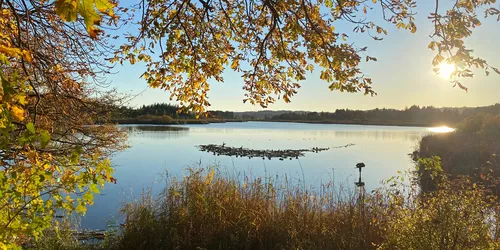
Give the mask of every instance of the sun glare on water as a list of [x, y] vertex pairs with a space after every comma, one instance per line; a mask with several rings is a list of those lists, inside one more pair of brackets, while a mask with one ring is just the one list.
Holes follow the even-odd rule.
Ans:
[[431, 132], [436, 133], [445, 133], [452, 132], [456, 129], [445, 126], [441, 126], [439, 127], [434, 127], [427, 129]]
[[449, 79], [455, 70], [455, 66], [454, 64], [450, 64], [445, 62], [442, 62], [439, 66], [439, 68], [438, 75], [443, 78], [445, 79]]

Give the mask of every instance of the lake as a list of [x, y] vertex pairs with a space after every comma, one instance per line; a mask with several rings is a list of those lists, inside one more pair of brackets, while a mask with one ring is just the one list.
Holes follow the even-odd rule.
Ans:
[[[362, 162], [367, 165], [363, 170], [363, 180], [366, 184], [366, 189], [371, 190], [380, 186], [381, 181], [397, 174], [397, 170], [407, 170], [413, 166], [409, 153], [413, 152], [422, 136], [432, 133], [449, 132], [447, 128], [434, 128], [387, 126], [349, 125], [259, 122], [244, 122], [240, 123], [217, 123], [205, 125], [179, 125], [174, 127], [154, 125], [124, 125], [120, 127], [129, 131], [129, 142], [130, 148], [117, 154], [112, 158], [117, 184], [107, 184], [101, 195], [96, 195], [93, 206], [88, 208], [87, 214], [82, 218], [81, 228], [104, 229], [111, 222], [116, 222], [120, 206], [129, 201], [139, 199], [143, 188], [151, 188], [154, 194], [164, 187], [164, 179], [161, 175], [167, 170], [169, 175], [181, 177], [185, 174], [188, 167], [204, 167], [217, 165], [226, 173], [233, 176], [243, 175], [260, 176], [285, 176], [289, 179], [300, 181], [311, 188], [333, 180], [337, 183], [341, 183], [353, 186], [359, 176], [355, 164]], [[306, 152], [304, 157], [283, 160], [255, 158], [251, 159], [231, 156], [216, 155], [208, 152], [201, 152], [197, 146], [205, 144], [224, 144], [228, 146], [255, 149], [300, 149], [318, 147], [332, 149], [318, 153]], [[355, 144], [347, 147], [335, 148], [349, 144]]]

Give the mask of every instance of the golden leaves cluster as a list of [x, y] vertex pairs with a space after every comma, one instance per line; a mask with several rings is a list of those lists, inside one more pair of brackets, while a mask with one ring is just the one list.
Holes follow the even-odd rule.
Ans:
[[360, 68], [362, 57], [369, 61], [376, 61], [376, 57], [366, 56], [366, 47], [360, 47], [348, 39], [350, 35], [335, 30], [335, 22], [346, 22], [351, 24], [354, 32], [366, 33], [375, 40], [382, 40], [380, 36], [387, 35], [387, 30], [362, 16], [377, 8], [384, 12], [384, 20], [400, 28], [415, 32], [414, 15], [415, 2], [410, 0], [388, 1], [366, 1], [356, 0], [334, 1], [330, 0], [304, 1], [291, 0], [283, 1], [234, 1], [230, 0], [212, 1], [166, 1], [152, 0], [147, 2], [140, 28], [139, 34], [129, 37], [129, 43], [122, 46], [120, 52], [110, 61], [135, 63], [143, 60], [148, 67], [142, 76], [151, 87], [164, 89], [171, 93], [171, 99], [179, 102], [184, 107], [197, 113], [203, 112], [210, 103], [207, 96], [211, 84], [225, 81], [222, 76], [226, 69], [238, 72], [243, 80], [244, 101], [265, 107], [279, 99], [289, 102], [300, 86], [299, 82], [306, 79], [307, 73], [319, 67], [321, 79], [329, 84], [329, 89], [345, 92], [361, 92], [365, 94], [374, 95], [371, 85], [371, 78], [364, 75]]
[[[88, 41], [98, 39], [101, 32], [98, 27], [103, 17], [113, 19], [115, 3], [105, 0], [97, 0], [61, 1], [57, 0], [53, 3], [44, 1], [32, 1], [29, 5], [8, 1], [1, 1], [0, 24], [0, 164], [0, 229], [0, 249], [19, 248], [20, 244], [38, 238], [46, 228], [55, 225], [53, 219], [58, 213], [85, 212], [86, 205], [92, 204], [92, 193], [98, 193], [105, 183], [113, 181], [110, 163], [106, 156], [106, 151], [117, 147], [123, 140], [123, 134], [113, 127], [105, 126], [85, 128], [92, 124], [91, 115], [84, 113], [78, 115], [79, 120], [69, 116], [71, 112], [84, 112], [86, 106], [99, 107], [89, 97], [89, 92], [80, 86], [84, 81], [74, 75], [89, 76], [93, 72], [85, 72], [83, 67], [75, 67], [76, 61], [85, 58], [87, 51], [95, 48]], [[75, 25], [64, 35], [79, 34], [83, 37], [74, 37], [80, 44], [88, 47], [75, 48], [68, 45], [66, 38], [56, 37], [64, 31], [64, 21], [71, 22], [81, 19], [89, 36], [78, 32]], [[49, 60], [69, 56], [68, 52], [81, 57], [65, 65], [58, 65]], [[30, 40], [38, 32], [47, 32], [53, 35], [50, 40], [40, 44]], [[93, 141], [94, 146], [85, 141], [78, 141], [75, 128], [84, 133]], [[38, 50], [32, 49], [41, 48], [52, 41], [65, 41], [54, 46], [48, 46], [54, 51]], [[36, 8], [38, 12], [36, 16], [31, 16], [29, 8]], [[51, 87], [64, 91], [64, 95], [51, 91]], [[75, 193], [82, 193], [81, 197], [73, 198]], [[26, 8], [17, 8], [18, 4]], [[51, 53], [50, 57], [43, 53]]]
[[55, 10], [58, 15], [64, 20], [70, 22], [76, 21], [78, 16], [81, 16], [83, 19], [86, 27], [89, 34], [92, 38], [97, 38], [98, 34], [102, 31], [97, 27], [101, 22], [102, 18], [101, 14], [104, 14], [112, 18], [117, 18], [114, 12], [114, 8], [116, 7], [116, 4], [107, 0], [83, 0], [85, 1], [77, 0], [55, 0]]
[[[138, 35], [129, 37], [129, 43], [122, 46], [120, 51], [112, 61], [136, 63], [143, 60], [148, 67], [142, 76], [151, 87], [165, 89], [171, 93], [171, 100], [179, 101], [183, 107], [199, 113], [211, 104], [207, 99], [210, 84], [224, 81], [222, 76], [226, 69], [238, 72], [243, 80], [244, 100], [265, 107], [279, 99], [289, 102], [306, 76], [316, 68], [320, 70], [320, 78], [328, 83], [331, 90], [375, 94], [371, 86], [372, 80], [360, 70], [361, 61], [378, 61], [374, 56], [366, 55], [368, 47], [363, 47], [352, 41], [345, 28], [351, 26], [354, 33], [364, 33], [379, 42], [388, 33], [381, 21], [369, 18], [371, 12], [382, 13], [382, 21], [413, 33], [417, 32], [415, 17], [418, 0], [375, 0], [371, 1], [353, 0], [334, 1], [330, 0], [304, 1], [291, 0], [283, 1], [234, 1], [230, 0], [212, 1], [166, 1], [152, 0], [147, 2]], [[498, 70], [487, 65], [484, 60], [472, 57], [472, 51], [463, 46], [463, 39], [471, 35], [471, 29], [481, 24], [476, 14], [480, 9], [488, 16], [500, 17], [500, 13], [494, 6], [495, 0], [460, 0], [444, 15], [430, 14], [436, 25], [435, 40], [429, 44], [429, 48], [438, 50], [439, 57], [434, 58], [433, 64], [437, 65], [443, 60], [456, 62], [457, 66], [475, 66]], [[467, 69], [457, 72], [458, 76], [472, 76], [471, 72]], [[335, 31], [336, 22], [340, 22], [344, 31]], [[444, 55], [443, 51], [452, 51], [453, 56]]]

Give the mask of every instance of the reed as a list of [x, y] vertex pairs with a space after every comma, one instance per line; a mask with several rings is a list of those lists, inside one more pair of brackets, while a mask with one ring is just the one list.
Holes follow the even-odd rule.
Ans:
[[278, 177], [264, 179], [247, 177], [240, 181], [222, 174], [215, 169], [207, 170], [200, 169], [192, 171], [180, 181], [174, 178], [168, 180], [167, 186], [161, 195], [153, 198], [149, 192], [145, 192], [139, 201], [127, 204], [122, 211], [127, 217], [117, 248], [124, 249], [298, 249], [375, 249], [373, 242], [382, 242], [382, 226], [385, 220], [380, 201], [371, 197], [360, 203], [356, 192], [334, 190], [332, 183], [323, 184], [316, 192], [305, 189], [299, 183], [293, 184], [286, 178], [281, 181]]
[[[439, 157], [420, 159], [420, 165], [436, 172], [433, 178], [439, 181], [436, 191], [421, 193], [416, 185], [418, 178], [413, 174], [397, 176], [385, 182], [384, 187], [368, 193], [339, 188], [328, 182], [316, 189], [305, 188], [303, 183], [276, 176], [272, 178], [231, 177], [215, 168], [205, 169], [193, 169], [183, 178], [167, 178], [166, 187], [160, 195], [154, 196], [146, 190], [137, 201], [126, 204], [122, 210], [126, 220], [119, 231], [109, 231], [101, 244], [91, 244], [87, 241], [77, 239], [78, 234], [68, 229], [57, 235], [49, 231], [33, 245], [35, 249], [105, 249], [113, 250], [134, 249], [354, 249], [500, 249], [498, 238], [500, 231], [498, 224], [500, 207], [495, 197], [490, 195], [486, 187], [472, 182], [470, 178], [465, 177], [451, 180], [443, 173]], [[409, 181], [404, 176], [411, 177]]]

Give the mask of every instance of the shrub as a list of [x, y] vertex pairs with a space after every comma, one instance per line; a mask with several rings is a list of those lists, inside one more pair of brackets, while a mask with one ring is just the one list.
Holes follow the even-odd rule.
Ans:
[[[440, 169], [440, 162], [438, 157], [430, 159], [423, 159], [419, 163], [429, 170], [434, 169], [432, 177], [437, 181], [437, 187], [435, 191], [421, 194], [414, 196], [409, 196], [411, 202], [406, 205], [396, 202], [392, 202], [387, 215], [391, 217], [386, 226], [384, 242], [379, 249], [442, 249], [496, 249], [500, 246], [494, 237], [493, 230], [495, 229], [497, 216], [495, 212], [495, 200], [488, 196], [484, 188], [472, 183], [469, 178], [463, 178], [452, 181], [447, 178]], [[391, 199], [395, 201], [397, 196], [391, 195]], [[401, 196], [399, 200], [405, 200]]]
[[[441, 165], [445, 173], [449, 175], [453, 178], [463, 175], [469, 176], [476, 182], [491, 186], [491, 190], [497, 194], [500, 194], [500, 188], [493, 179], [500, 177], [500, 116], [496, 116], [485, 114], [480, 114], [469, 118], [459, 125], [456, 131], [450, 133], [430, 135], [422, 138], [419, 147], [419, 156], [423, 158], [429, 158], [435, 156], [439, 156], [441, 160]], [[429, 180], [428, 172], [423, 168], [419, 168], [422, 175], [421, 185], [424, 191], [430, 191], [435, 189], [435, 184]]]

